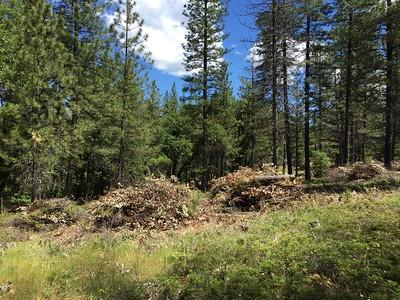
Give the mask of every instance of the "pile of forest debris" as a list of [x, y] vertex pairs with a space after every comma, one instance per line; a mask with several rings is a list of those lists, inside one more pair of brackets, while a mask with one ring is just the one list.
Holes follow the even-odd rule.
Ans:
[[243, 168], [224, 177], [219, 178], [213, 182], [213, 186], [211, 191], [215, 199], [227, 207], [235, 208], [244, 211], [255, 211], [262, 210], [270, 205], [279, 206], [284, 206], [288, 201], [297, 197], [301, 194], [301, 190], [300, 186], [295, 184], [295, 176], [276, 175], [274, 168], [264, 168], [260, 170], [255, 170], [248, 168]]
[[95, 220], [96, 227], [114, 228], [125, 227], [132, 229], [161, 229], [163, 230], [175, 228], [178, 224], [189, 218], [188, 210], [186, 204], [190, 197], [190, 190], [182, 185], [175, 184], [164, 179], [156, 179], [148, 178], [143, 182], [124, 189], [120, 189], [109, 193], [102, 197], [97, 201], [90, 204], [89, 209]]
[[21, 217], [14, 220], [11, 225], [20, 229], [40, 231], [43, 230], [51, 230], [59, 227], [63, 225], [70, 225], [76, 222], [77, 217], [71, 208], [73, 206], [73, 202], [65, 198], [61, 199], [41, 200], [33, 202], [29, 207], [25, 207], [18, 209], [22, 213]]
[[388, 171], [382, 166], [382, 164], [372, 161], [368, 163], [356, 163], [352, 166], [350, 170], [348, 179], [351, 181], [358, 180], [367, 180], [374, 179], [374, 178], [386, 175]]
[[368, 162], [362, 162], [356, 163], [350, 166], [343, 166], [335, 168], [329, 170], [327, 176], [331, 181], [338, 182], [344, 182], [364, 180], [369, 180], [377, 178], [381, 178], [397, 176], [399, 174], [393, 174], [393, 172], [390, 172], [384, 168], [382, 163], [374, 161]]
[[66, 231], [70, 232], [69, 227], [73, 228], [73, 235], [81, 227], [91, 231], [107, 228], [154, 229], [166, 230], [174, 228], [189, 218], [187, 203], [190, 199], [191, 192], [186, 186], [164, 179], [146, 178], [144, 181], [129, 187], [112, 191], [85, 206], [80, 206], [67, 199], [53, 199], [42, 201], [36, 201], [29, 206], [18, 209], [18, 218], [13, 220], [11, 226], [24, 230], [43, 231], [56, 229], [62, 232]]

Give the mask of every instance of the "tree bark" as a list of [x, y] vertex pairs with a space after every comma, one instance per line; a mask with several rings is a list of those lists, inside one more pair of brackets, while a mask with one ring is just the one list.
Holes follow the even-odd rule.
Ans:
[[323, 134], [323, 120], [322, 122], [323, 114], [323, 104], [322, 93], [321, 82], [319, 82], [318, 93], [318, 135], [317, 139], [318, 141], [318, 150], [321, 151], [323, 150], [322, 140]]
[[386, 88], [386, 96], [385, 117], [386, 129], [385, 136], [384, 159], [384, 164], [387, 169], [392, 169], [393, 153], [393, 140], [394, 136], [393, 131], [394, 124], [393, 123], [393, 92], [394, 88], [393, 83], [394, 83], [393, 76], [393, 27], [391, 13], [391, 7], [392, 3], [391, 0], [387, 0], [386, 41], [386, 54], [387, 58], [386, 67], [386, 79], [387, 83]]
[[311, 19], [310, 15], [307, 15], [306, 20], [306, 57], [305, 80], [305, 117], [304, 140], [304, 144], [305, 166], [305, 180], [307, 181], [311, 180], [310, 152], [310, 85], [309, 81], [310, 77], [310, 54], [311, 50], [310, 47], [311, 23]]
[[283, 71], [284, 99], [285, 121], [285, 130], [286, 150], [286, 154], [288, 170], [288, 174], [293, 174], [292, 152], [291, 147], [291, 139], [290, 116], [290, 110], [288, 92], [288, 86], [287, 55], [287, 42], [286, 37], [284, 37], [282, 46], [283, 50]]
[[124, 33], [125, 37], [124, 54], [124, 79], [123, 77], [124, 83], [124, 87], [122, 103], [122, 109], [120, 121], [120, 138], [119, 153], [118, 162], [117, 183], [123, 183], [125, 175], [125, 160], [126, 146], [125, 136], [126, 110], [128, 98], [129, 73], [129, 68], [130, 64], [129, 57], [129, 47], [128, 43], [129, 37], [129, 19], [131, 14], [130, 7], [126, 2], [126, 16]]
[[[70, 155], [69, 153], [66, 179], [66, 183], [65, 192], [67, 196], [73, 196], [73, 180], [75, 176], [76, 168], [76, 164], [75, 157], [74, 153], [70, 153], [76, 151], [75, 132], [77, 127], [78, 121], [78, 117], [77, 110], [76, 106], [78, 105], [79, 97], [79, 92], [74, 88], [74, 94], [71, 100], [71, 108], [72, 112], [71, 125], [71, 132], [70, 134], [71, 142], [69, 146]], [[79, 5], [76, 0], [71, 2], [73, 29], [72, 37], [73, 39], [72, 49], [74, 58], [78, 58], [79, 54]], [[77, 74], [78, 82], [81, 75]]]
[[273, 145], [272, 144], [273, 149], [272, 158], [274, 167], [278, 169], [278, 113], [277, 109], [278, 105], [277, 100], [277, 43], [276, 20], [276, 0], [272, 0], [272, 118], [273, 118], [272, 122], [273, 128], [272, 127]]
[[296, 116], [295, 141], [295, 159], [296, 163], [295, 168], [295, 174], [297, 178], [299, 174], [299, 169], [300, 149], [299, 150], [300, 143], [300, 127], [299, 123], [301, 122], [300, 118], [300, 109], [299, 100], [297, 100], [296, 107]]
[[203, 37], [204, 41], [203, 50], [203, 92], [202, 99], [203, 97], [202, 110], [202, 170], [202, 190], [205, 191], [208, 189], [209, 173], [209, 164], [208, 141], [208, 34], [207, 30], [208, 26], [208, 0], [204, 0], [204, 28]]
[[343, 164], [348, 164], [350, 159], [350, 109], [352, 93], [352, 33], [353, 13], [351, 7], [349, 13], [348, 26], [347, 49], [346, 58], [347, 56], [346, 63], [346, 81], [345, 104], [345, 117], [344, 132], [343, 155]]

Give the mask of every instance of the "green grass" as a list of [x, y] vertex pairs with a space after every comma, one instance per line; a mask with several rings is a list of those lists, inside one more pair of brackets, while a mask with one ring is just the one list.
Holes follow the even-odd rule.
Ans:
[[364, 198], [348, 196], [341, 203], [335, 202], [328, 205], [306, 204], [299, 208], [273, 212], [257, 218], [248, 224], [248, 230], [240, 230], [241, 226], [187, 231], [184, 235], [173, 231], [170, 235], [158, 234], [142, 239], [115, 236], [111, 233], [95, 235], [88, 241], [76, 247], [60, 248], [51, 243], [43, 243], [38, 240], [22, 242], [15, 247], [3, 251], [0, 256], [0, 283], [9, 281], [13, 283], [15, 292], [9, 299], [149, 299], [253, 299], [400, 299], [400, 192], [380, 200], [366, 194]]
[[325, 179], [320, 179], [314, 180], [310, 183], [305, 186], [305, 192], [310, 193], [340, 193], [351, 192], [353, 191], [363, 193], [367, 193], [374, 189], [382, 191], [385, 190], [396, 190], [400, 189], [400, 180], [396, 178], [391, 178], [387, 179], [376, 179], [364, 182], [341, 182], [337, 183], [335, 182], [330, 182]]

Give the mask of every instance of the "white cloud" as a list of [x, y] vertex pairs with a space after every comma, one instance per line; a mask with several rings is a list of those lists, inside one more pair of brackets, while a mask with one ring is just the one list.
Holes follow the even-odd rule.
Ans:
[[259, 66], [262, 62], [263, 58], [262, 54], [260, 54], [261, 50], [260, 45], [259, 43], [255, 43], [248, 51], [248, 55], [246, 56], [246, 60], [250, 63], [255, 66]]
[[182, 46], [185, 40], [185, 27], [183, 24], [185, 18], [182, 13], [186, 0], [137, 0], [137, 10], [144, 22], [143, 31], [148, 34], [148, 39], [146, 43], [146, 50], [151, 52], [155, 68], [172, 75], [179, 76], [186, 74], [185, 70], [183, 66], [184, 52]]
[[[136, 0], [137, 4], [136, 9], [140, 16], [144, 21], [143, 31], [148, 35], [148, 39], [145, 44], [145, 49], [151, 53], [155, 68], [163, 72], [176, 76], [182, 76], [186, 74], [183, 64], [184, 54], [182, 44], [184, 43], [186, 30], [183, 24], [185, 18], [183, 15], [183, 10], [186, 0]], [[106, 23], [111, 24], [115, 18], [115, 14], [106, 15]]]

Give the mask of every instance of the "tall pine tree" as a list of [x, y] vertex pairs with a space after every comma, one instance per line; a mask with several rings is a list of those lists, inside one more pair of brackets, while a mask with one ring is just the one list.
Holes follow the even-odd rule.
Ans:
[[223, 31], [223, 18], [227, 12], [225, 4], [220, 0], [191, 0], [185, 5], [184, 14], [187, 19], [186, 29], [187, 27], [186, 41], [184, 45], [185, 54], [185, 58], [184, 62], [186, 70], [189, 74], [184, 79], [187, 84], [186, 90], [189, 94], [189, 98], [197, 104], [201, 111], [200, 115], [201, 129], [201, 140], [200, 144], [201, 150], [201, 186], [203, 190], [207, 190], [210, 177], [209, 115], [210, 111], [210, 100], [212, 96], [217, 90], [220, 71], [223, 64], [223, 59], [226, 52], [223, 46], [223, 42], [225, 38]]

